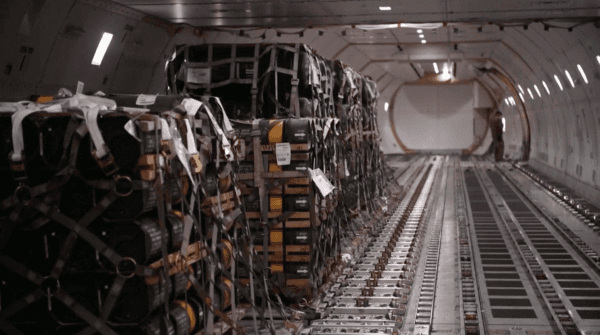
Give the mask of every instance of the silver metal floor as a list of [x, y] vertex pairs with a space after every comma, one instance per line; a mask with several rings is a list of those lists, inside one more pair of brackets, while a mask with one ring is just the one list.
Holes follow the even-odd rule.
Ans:
[[472, 159], [462, 160], [454, 156], [425, 156], [404, 160], [391, 161], [391, 165], [403, 171], [398, 181], [409, 190], [400, 204], [359, 249], [360, 256], [353, 259], [337, 282], [319, 302], [317, 308], [322, 317], [299, 332], [309, 334], [600, 334], [600, 269], [597, 262], [600, 251], [600, 237], [582, 216], [559, 202], [556, 197], [522, 172], [507, 163], [497, 164]]

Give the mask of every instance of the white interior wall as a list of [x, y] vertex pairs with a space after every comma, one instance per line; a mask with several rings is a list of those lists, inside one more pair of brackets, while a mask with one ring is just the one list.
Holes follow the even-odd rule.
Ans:
[[395, 101], [395, 109], [394, 113], [396, 130], [401, 140], [408, 148], [418, 150], [454, 150], [467, 149], [474, 141], [473, 130], [474, 119], [473, 100], [473, 88], [471, 83], [466, 85], [435, 85], [431, 86], [419, 85], [406, 85], [399, 91]]
[[[164, 63], [175, 45], [181, 43], [201, 43], [208, 38], [222, 42], [262, 42], [260, 38], [248, 39], [224, 32], [211, 33], [204, 37], [198, 37], [188, 31], [172, 36], [168, 32], [168, 27], [144, 22], [141, 14], [110, 2], [103, 2], [101, 7], [93, 1], [61, 0], [5, 0], [2, 5], [0, 38], [4, 43], [3, 51], [0, 55], [0, 95], [4, 101], [24, 99], [31, 94], [54, 94], [59, 86], [75, 90], [76, 80], [86, 82], [86, 90], [156, 93], [164, 88]], [[543, 24], [531, 24], [526, 31], [519, 27], [507, 27], [503, 32], [502, 42], [495, 47], [492, 55], [493, 65], [507, 74], [514, 83], [533, 90], [534, 83], [541, 91], [542, 97], [537, 96], [532, 100], [526, 92], [525, 104], [531, 125], [531, 164], [557, 178], [572, 181], [597, 198], [600, 191], [600, 65], [595, 57], [600, 54], [600, 30], [589, 24], [576, 27], [572, 32], [562, 29], [543, 30]], [[306, 43], [317, 48], [324, 57], [332, 59], [348, 42], [332, 31], [319, 36], [317, 30], [308, 29], [302, 39], [291, 35], [279, 38], [270, 30], [264, 42], [291, 41]], [[102, 32], [110, 29], [116, 34], [102, 67], [92, 68], [90, 54]], [[506, 148], [508, 152], [519, 153], [522, 146], [519, 111], [504, 108], [508, 128], [515, 132], [511, 137], [515, 149]], [[395, 142], [391, 132], [382, 131], [382, 146], [392, 151]], [[24, 31], [19, 31], [23, 15], [28, 15], [30, 26]], [[585, 69], [589, 83], [585, 84], [577, 69], [577, 63]], [[357, 64], [349, 64], [358, 69], [366, 63], [365, 57], [356, 57]], [[565, 75], [565, 70], [569, 71], [576, 84], [572, 89]], [[352, 61], [351, 54], [361, 52], [352, 46], [344, 57]], [[565, 90], [560, 91], [554, 80], [554, 74], [559, 77]], [[549, 96], [542, 87], [543, 79], [552, 91]], [[394, 70], [377, 64], [399, 78]], [[379, 121], [385, 128], [385, 117], [380, 117]], [[133, 31], [128, 30], [127, 25], [133, 26]], [[397, 69], [404, 65], [393, 64]], [[62, 53], [56, 51], [66, 47]], [[388, 88], [392, 93], [395, 88]]]
[[[386, 154], [399, 154], [404, 153], [400, 146], [395, 141], [390, 122], [390, 114], [393, 107], [392, 104], [392, 99], [397, 89], [403, 84], [398, 80], [394, 80], [382, 91], [381, 90], [378, 105], [378, 116], [377, 118], [381, 141], [380, 146], [381, 150]], [[385, 112], [384, 108], [386, 101], [389, 105], [389, 110]]]

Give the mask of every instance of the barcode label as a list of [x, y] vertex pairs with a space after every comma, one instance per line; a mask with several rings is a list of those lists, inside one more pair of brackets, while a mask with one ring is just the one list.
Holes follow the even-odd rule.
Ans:
[[157, 96], [158, 95], [146, 95], [143, 94], [139, 95], [136, 101], [136, 105], [141, 106], [153, 105], [155, 103]]
[[334, 187], [331, 183], [327, 178], [320, 168], [314, 170], [310, 169], [309, 170], [313, 181], [317, 186], [319, 190], [323, 197], [325, 197], [331, 193], [333, 191]]
[[291, 148], [289, 143], [277, 143], [275, 148], [277, 163], [279, 165], [289, 165], [291, 161]]

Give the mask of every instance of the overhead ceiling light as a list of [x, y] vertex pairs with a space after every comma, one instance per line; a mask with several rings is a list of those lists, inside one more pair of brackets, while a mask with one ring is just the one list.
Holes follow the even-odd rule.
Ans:
[[505, 104], [509, 105], [510, 103], [508, 99], [509, 98], [505, 98], [504, 103], [505, 101]]
[[[417, 30], [428, 29], [435, 29], [440, 28], [444, 26], [444, 22], [438, 22], [436, 23], [400, 23], [400, 27], [402, 28], [419, 29]], [[422, 33], [422, 31], [417, 31], [417, 33]]]
[[94, 65], [100, 66], [101, 63], [103, 59], [111, 41], [113, 36], [113, 34], [108, 33], [104, 33], [99, 43], [94, 56], [91, 64]]
[[600, 55], [598, 55], [599, 56], [596, 56], [597, 61], [600, 65]]
[[384, 105], [384, 109], [387, 113], [389, 107], [389, 103], [387, 102], [386, 101]]
[[379, 9], [382, 11], [390, 11], [391, 9], [391, 7], [389, 6], [379, 6]]
[[541, 94], [537, 86], [537, 85], [534, 84], [534, 88], [536, 91], [539, 97], [541, 98]]
[[563, 87], [557, 75], [554, 76], [554, 77], [561, 91], [563, 91]]
[[502, 119], [502, 131], [505, 132], [506, 130], [506, 121], [504, 117]]
[[421, 43], [424, 44], [426, 43], [426, 40], [421, 40]]
[[439, 72], [438, 66], [436, 62], [434, 62], [433, 65], [434, 69], [436, 74], [440, 73]]
[[423, 38], [426, 37], [422, 34], [418, 36], [421, 38]]
[[521, 93], [524, 93], [524, 90], [523, 89], [519, 84], [518, 87]]
[[522, 102], [524, 102], [524, 98], [522, 93], [519, 93], [519, 96]]
[[574, 82], [571, 76], [570, 77], [570, 73], [566, 70], [565, 69], [565, 73], [572, 87], [574, 88], [575, 86]]
[[360, 25], [352, 26], [355, 28], [365, 30], [372, 30], [391, 29], [398, 28], [401, 26], [398, 24], [375, 24], [371, 25]]
[[534, 100], [534, 97], [530, 89], [528, 87], [527, 90], [529, 94], [530, 95], [532, 100]]
[[542, 81], [544, 87], [548, 94], [549, 96], [550, 94], [550, 92], [548, 87], [546, 83], [545, 82], [544, 80], [543, 83]]
[[577, 66], [586, 84], [588, 84], [588, 81], [583, 69], [581, 66], [581, 65], [578, 64]]
[[[417, 33], [421, 34], [422, 32], [423, 34], [423, 30], [419, 29], [418, 28]], [[600, 63], [600, 56], [598, 56], [599, 60]]]

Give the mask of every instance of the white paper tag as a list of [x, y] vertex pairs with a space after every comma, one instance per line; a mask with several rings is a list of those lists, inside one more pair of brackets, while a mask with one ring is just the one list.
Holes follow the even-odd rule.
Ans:
[[78, 80], [76, 91], [76, 93], [81, 94], [83, 92], [84, 84], [83, 82], [79, 81]]
[[201, 106], [201, 102], [197, 100], [190, 98], [185, 98], [181, 103], [187, 111], [188, 115], [195, 116], [195, 115], [200, 107]]
[[141, 142], [142, 141], [138, 138], [133, 120], [129, 120], [125, 125], [124, 128], [130, 135], [136, 139], [136, 140]]
[[158, 95], [146, 95], [143, 94], [139, 95], [136, 101], [136, 105], [141, 106], [153, 105], [155, 103], [157, 96]]
[[331, 193], [335, 187], [332, 185], [320, 168], [313, 170], [309, 168], [309, 170], [311, 177], [313, 181], [317, 186], [322, 196], [325, 197]]
[[163, 140], [171, 140], [172, 138], [171, 131], [170, 133], [169, 126], [166, 119], [162, 118], [160, 118], [161, 126], [161, 136]]
[[276, 154], [277, 164], [281, 166], [284, 165], [289, 165], [291, 161], [291, 147], [289, 143], [276, 143], [276, 147], [275, 150]]
[[206, 84], [210, 83], [210, 68], [188, 68], [187, 71], [187, 82], [189, 83]]

